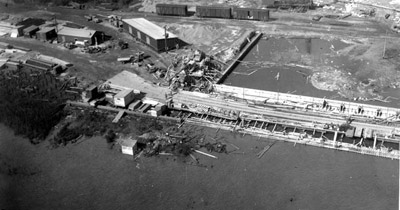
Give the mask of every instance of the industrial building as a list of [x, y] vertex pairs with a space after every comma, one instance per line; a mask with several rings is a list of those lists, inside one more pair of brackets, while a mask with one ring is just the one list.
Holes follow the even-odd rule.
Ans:
[[123, 26], [124, 30], [141, 41], [149, 46], [153, 49], [159, 52], [172, 49], [181, 47], [186, 44], [175, 35], [169, 32], [166, 32], [164, 28], [157, 25], [151, 22], [144, 18], [135, 18], [133, 19], [123, 19]]
[[35, 25], [31, 25], [33, 26], [30, 26], [24, 29], [23, 31], [24, 37], [29, 38], [37, 37], [36, 36], [36, 32], [39, 31], [39, 27]]
[[36, 32], [36, 35], [37, 39], [44, 41], [51, 40], [55, 39], [57, 36], [57, 34], [55, 28], [50, 27], [47, 27], [43, 28]]
[[58, 31], [58, 40], [65, 43], [66, 42], [70, 42], [74, 43], [77, 41], [84, 42], [88, 44], [88, 45], [101, 44], [104, 39], [104, 33], [95, 30], [83, 29], [64, 27]]

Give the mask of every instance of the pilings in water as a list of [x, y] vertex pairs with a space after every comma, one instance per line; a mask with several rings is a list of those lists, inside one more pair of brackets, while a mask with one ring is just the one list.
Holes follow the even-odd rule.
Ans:
[[218, 79], [217, 84], [221, 84], [233, 70], [239, 63], [247, 54], [252, 48], [257, 41], [261, 38], [263, 34], [261, 33], [259, 33], [251, 40], [239, 54], [236, 58], [225, 70], [222, 74], [222, 76]]

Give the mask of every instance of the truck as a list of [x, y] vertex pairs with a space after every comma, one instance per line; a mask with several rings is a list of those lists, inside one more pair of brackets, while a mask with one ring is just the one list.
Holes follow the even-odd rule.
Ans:
[[117, 58], [117, 61], [123, 63], [124, 64], [128, 63], [132, 61], [134, 57], [132, 54], [131, 56], [127, 57], [123, 57]]

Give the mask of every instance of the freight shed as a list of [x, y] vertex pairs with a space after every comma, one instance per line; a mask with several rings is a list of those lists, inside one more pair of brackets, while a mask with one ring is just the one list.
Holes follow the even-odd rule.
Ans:
[[231, 14], [231, 8], [227, 7], [208, 6], [196, 6], [196, 14], [198, 17], [202, 17], [219, 18], [225, 18], [229, 19], [232, 17]]
[[43, 41], [52, 40], [56, 38], [57, 36], [57, 32], [56, 34], [55, 28], [49, 27], [45, 27], [47, 28], [42, 28], [42, 29], [36, 32], [37, 38], [38, 39]]
[[157, 4], [156, 7], [156, 13], [159, 15], [166, 15], [183, 16], [188, 16], [188, 9], [187, 5], [168, 4]]
[[268, 21], [269, 19], [269, 10], [264, 9], [246, 8], [233, 8], [232, 10], [232, 14], [233, 18], [237, 19], [252, 20]]
[[81, 29], [65, 27], [58, 31], [58, 39], [62, 41], [63, 42], [70, 42], [74, 43], [77, 41], [83, 42], [87, 42], [89, 45], [100, 44], [104, 39], [104, 33], [98, 31], [86, 29]]
[[166, 32], [165, 29], [151, 22], [144, 18], [136, 18], [132, 19], [123, 19], [123, 24], [124, 30], [129, 32], [133, 36], [137, 38], [137, 39], [151, 47], [153, 49], [159, 52], [176, 48], [178, 48], [186, 44], [175, 35], [169, 32]]

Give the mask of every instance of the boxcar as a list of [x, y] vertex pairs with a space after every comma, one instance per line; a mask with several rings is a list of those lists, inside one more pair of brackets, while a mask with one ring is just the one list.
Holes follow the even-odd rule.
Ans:
[[270, 11], [265, 9], [254, 9], [250, 11], [250, 14], [251, 16], [254, 20], [267, 21], [269, 20], [269, 16], [270, 12], [269, 14]]
[[232, 17], [235, 19], [255, 20], [269, 21], [269, 10], [262, 9], [248, 8], [233, 8], [232, 11]]
[[164, 15], [181, 16], [188, 16], [188, 9], [187, 5], [168, 4], [157, 4], [156, 7], [156, 13], [159, 15]]
[[229, 19], [232, 17], [231, 12], [231, 8], [227, 7], [206, 6], [205, 6], [196, 6], [196, 15], [199, 17], [219, 18], [224, 18]]

